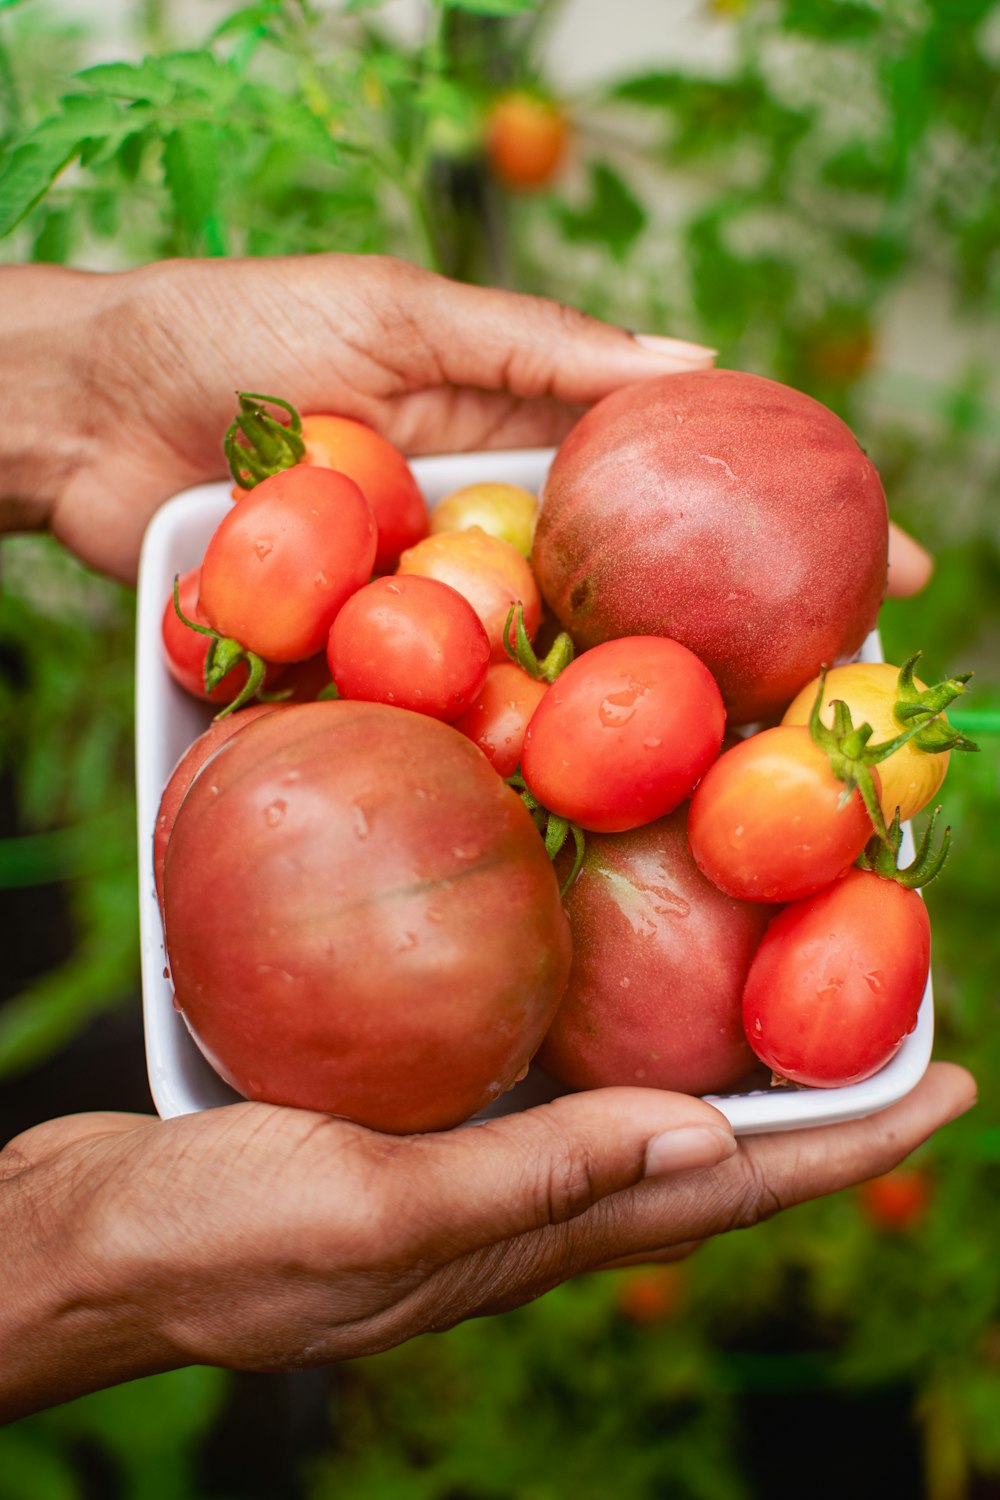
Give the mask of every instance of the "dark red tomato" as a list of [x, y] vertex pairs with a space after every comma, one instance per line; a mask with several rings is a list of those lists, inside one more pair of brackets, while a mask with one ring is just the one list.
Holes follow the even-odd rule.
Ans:
[[725, 713], [720, 693], [710, 673], [692, 653], [678, 643], [658, 637], [627, 637], [600, 645], [574, 660], [558, 677], [533, 714], [526, 733], [522, 753], [522, 773], [531, 791], [547, 809], [596, 832], [620, 832], [663, 816], [684, 800], [719, 752], [725, 726]]
[[548, 689], [548, 684], [532, 677], [514, 662], [490, 662], [481, 691], [472, 707], [454, 722], [454, 726], [478, 745], [502, 777], [509, 777], [518, 766], [527, 725], [536, 707]]
[[874, 832], [859, 791], [841, 805], [845, 785], [831, 771], [826, 754], [816, 745], [806, 726], [780, 726], [760, 732], [727, 750], [709, 769], [692, 797], [689, 831], [692, 852], [700, 869], [722, 890], [740, 899], [773, 902], [794, 901], [824, 888], [853, 863]]
[[299, 464], [263, 480], [227, 513], [211, 537], [201, 566], [200, 605], [213, 628], [269, 661], [286, 662], [304, 660], [324, 649], [333, 619], [347, 598], [369, 578], [376, 549], [376, 528], [372, 511], [357, 485], [343, 474]]
[[539, 1062], [559, 1080], [575, 1088], [639, 1085], [699, 1094], [728, 1090], [753, 1070], [755, 1063], [743, 1029], [741, 1007], [745, 979], [770, 913], [766, 907], [738, 902], [724, 895], [698, 872], [688, 849], [685, 807], [664, 819], [624, 834], [588, 836], [582, 871], [564, 899], [573, 937], [573, 959], [567, 991], [539, 1054]]
[[[245, 686], [249, 672], [248, 664], [240, 663], [229, 672], [210, 694], [206, 694], [204, 686], [205, 661], [212, 639], [189, 628], [177, 615], [172, 592], [165, 605], [162, 620], [162, 635], [166, 665], [171, 675], [178, 684], [195, 697], [221, 705], [231, 703]], [[199, 605], [199, 568], [194, 568], [179, 579], [178, 592], [181, 611], [187, 618], [207, 626], [208, 621]], [[269, 664], [264, 684], [267, 689], [272, 688], [282, 675], [282, 667]]]
[[206, 731], [190, 745], [175, 767], [162, 795], [154, 830], [153, 849], [154, 878], [158, 900], [162, 910], [163, 894], [163, 871], [166, 849], [178, 810], [191, 784], [213, 754], [226, 740], [243, 729], [255, 719], [273, 711], [281, 705], [273, 703], [250, 705], [224, 718], [214, 720]]
[[933, 1198], [934, 1184], [930, 1173], [920, 1167], [901, 1167], [861, 1184], [857, 1190], [859, 1200], [864, 1217], [878, 1229], [889, 1232], [902, 1232], [917, 1227], [925, 1219]]
[[528, 811], [469, 740], [438, 720], [378, 704], [337, 701], [288, 707], [261, 718], [221, 747], [183, 799], [167, 849], [164, 890], [169, 960], [178, 1005], [220, 1073], [247, 1097], [340, 1114], [378, 1130], [401, 1132], [447, 1128], [470, 1116], [509, 1087], [523, 1071], [551, 1021], [569, 973], [570, 939], [555, 874]]
[[918, 893], [868, 871], [853, 868], [820, 893], [786, 907], [771, 922], [751, 967], [744, 992], [743, 1021], [753, 1051], [775, 1072], [794, 1082], [819, 1087], [836, 1087], [864, 1080], [889, 1062], [915, 1026], [929, 971], [930, 927], [925, 906]]
[[[533, 640], [541, 619], [541, 598], [529, 562], [512, 544], [473, 525], [463, 530], [438, 532], [406, 551], [400, 559], [397, 574], [430, 576], [452, 586], [470, 602], [486, 628], [494, 660], [506, 660], [504, 628], [511, 609], [519, 602], [522, 607], [524, 628], [529, 640]], [[512, 646], [517, 641], [513, 619], [508, 632]]]
[[484, 627], [469, 602], [447, 584], [422, 576], [378, 578], [355, 593], [341, 609], [330, 631], [327, 658], [340, 697], [390, 704], [450, 721], [466, 711], [482, 687], [490, 657], [490, 646]]

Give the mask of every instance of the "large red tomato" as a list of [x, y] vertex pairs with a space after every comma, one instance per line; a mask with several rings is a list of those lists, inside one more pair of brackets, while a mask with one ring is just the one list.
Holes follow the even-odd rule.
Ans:
[[528, 811], [467, 738], [435, 719], [380, 704], [338, 701], [289, 707], [261, 718], [224, 744], [184, 797], [167, 849], [164, 886], [165, 929], [177, 1003], [217, 1069], [247, 1097], [345, 1115], [375, 1129], [398, 1132], [446, 1128], [468, 1117], [509, 1087], [525, 1069], [550, 1022], [568, 976], [571, 943], [555, 876]]
[[743, 1030], [741, 1007], [744, 981], [770, 913], [765, 907], [739, 902], [723, 894], [699, 873], [688, 851], [685, 807], [668, 817], [625, 834], [588, 836], [582, 871], [565, 899], [573, 936], [573, 961], [567, 990], [537, 1060], [558, 1079], [576, 1088], [637, 1084], [699, 1094], [729, 1089], [753, 1069], [755, 1063]]
[[874, 623], [886, 582], [888, 530], [885, 500], [877, 472], [841, 419], [810, 397], [761, 377], [727, 369], [664, 376], [624, 388], [603, 399], [584, 416], [560, 446], [546, 481], [531, 557], [543, 595], [577, 644], [585, 648], [617, 636], [658, 634], [683, 642], [705, 662], [720, 685], [732, 725], [778, 714], [822, 666], [853, 657]]

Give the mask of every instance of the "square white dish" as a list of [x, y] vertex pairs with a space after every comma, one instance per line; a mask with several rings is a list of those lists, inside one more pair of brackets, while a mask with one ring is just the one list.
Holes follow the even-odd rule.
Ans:
[[[172, 770], [189, 744], [208, 726], [213, 710], [187, 695], [167, 673], [161, 650], [161, 616], [175, 576], [198, 564], [213, 530], [231, 504], [229, 483], [219, 481], [184, 491], [157, 511], [146, 533], [140, 565], [137, 606], [136, 760], [143, 1007], [148, 1071], [153, 1100], [164, 1119], [236, 1101], [240, 1097], [222, 1081], [203, 1057], [173, 1004], [152, 869], [153, 833], [161, 794]], [[862, 1083], [834, 1089], [762, 1089], [710, 1098], [741, 1135], [832, 1123], [869, 1115], [900, 1099], [914, 1087], [928, 1067], [933, 1039], [933, 995], [929, 978], [916, 1027], [889, 1065]], [[503, 481], [539, 491], [549, 466], [551, 449], [448, 455], [413, 460], [412, 467], [430, 506], [458, 487], [478, 481]], [[524, 1081], [493, 1104], [484, 1116], [509, 1113], [552, 1097], [560, 1088], [538, 1069], [531, 1069]], [[873, 631], [860, 654], [863, 660], [881, 660], [879, 637]], [[904, 848], [913, 843], [907, 827]]]

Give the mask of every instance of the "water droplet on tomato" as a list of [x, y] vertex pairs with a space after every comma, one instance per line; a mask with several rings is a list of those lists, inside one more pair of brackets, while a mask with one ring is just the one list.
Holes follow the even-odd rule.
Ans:
[[879, 970], [874, 970], [864, 975], [865, 981], [874, 993], [879, 994], [886, 989], [884, 973]]
[[470, 845], [466, 846], [452, 846], [452, 854], [455, 859], [465, 862], [469, 862], [474, 861], [480, 857], [481, 849], [475, 845]]
[[440, 908], [434, 907], [428, 907], [425, 913], [426, 920], [436, 924], [444, 921], [444, 913]]
[[623, 976], [620, 982], [620, 986], [623, 990], [629, 988], [630, 984], [630, 978], [627, 976]]
[[637, 694], [634, 689], [629, 688], [620, 692], [608, 695], [602, 702], [598, 710], [598, 716], [603, 726], [611, 728], [620, 728], [627, 724], [634, 715]]
[[325, 571], [321, 570], [314, 576], [314, 585], [318, 588], [328, 588], [330, 585], [329, 577]]
[[279, 825], [283, 818], [288, 804], [283, 799], [277, 799], [269, 805], [264, 812], [264, 817], [268, 826], [275, 827]]
[[261, 537], [256, 540], [254, 544], [254, 550], [257, 556], [262, 560], [268, 556], [273, 548], [273, 543], [271, 539], [265, 537]]
[[410, 951], [418, 946], [417, 934], [406, 930], [396, 945], [396, 952], [400, 953]]
[[835, 977], [828, 980], [825, 985], [817, 990], [816, 995], [817, 1000], [822, 1001], [834, 1000], [839, 994], [843, 987], [843, 979]]
[[355, 803], [351, 803], [353, 831], [355, 837], [360, 841], [364, 841], [370, 834], [370, 825], [367, 815], [362, 807]]
[[655, 749], [660, 747], [662, 743], [661, 739], [657, 737], [648, 737], [643, 740], [643, 748]]
[[401, 596], [405, 591], [404, 587], [401, 583], [395, 582], [390, 582], [386, 584], [386, 592]]

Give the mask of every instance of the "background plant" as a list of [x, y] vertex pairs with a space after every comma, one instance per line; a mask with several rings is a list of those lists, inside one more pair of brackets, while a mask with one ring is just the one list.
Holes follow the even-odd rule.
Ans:
[[[684, 1267], [582, 1279], [526, 1310], [331, 1372], [310, 1457], [284, 1476], [287, 1493], [393, 1500], [547, 1500], [567, 1494], [717, 1500], [783, 1493], [785, 1467], [757, 1443], [770, 1401], [782, 1402], [786, 1461], [814, 1411], [896, 1434], [892, 1471], [852, 1470], [855, 1493], [925, 1493], [933, 1500], [998, 1494], [1000, 1366], [998, 945], [995, 934], [1000, 796], [995, 734], [1000, 707], [1000, 422], [995, 348], [1000, 347], [1000, 5], [988, 0], [715, 0], [700, 12], [726, 63], [674, 65], [668, 38], [650, 37], [656, 69], [601, 81], [574, 95], [559, 80], [574, 0], [440, 0], [403, 31], [379, 2], [204, 4], [193, 14], [146, 0], [116, 62], [93, 62], [100, 14], [73, 27], [45, 0], [0, 0], [0, 254], [107, 267], [171, 255], [386, 250], [456, 274], [556, 296], [631, 326], [695, 337], [720, 347], [720, 361], [786, 379], [830, 403], [852, 424], [882, 472], [893, 512], [938, 554], [936, 577], [921, 599], [886, 606], [881, 625], [890, 658], [923, 646], [929, 672], [977, 669], [966, 722], [985, 749], [952, 765], [942, 799], [956, 835], [953, 862], [931, 891], [940, 1054], [972, 1062], [981, 1084], [980, 1108], [919, 1153], [917, 1208], [893, 1220], [862, 1194], [846, 1193], [705, 1249]], [[0, 1079], [38, 1081], [38, 1118], [62, 1105], [44, 1091], [53, 1059], [93, 1038], [96, 1016], [137, 1005], [131, 746], [131, 598], [37, 538], [5, 540], [0, 618], [0, 754], [3, 760], [0, 895], [11, 935], [0, 1019]], [[0, 1497], [235, 1495], [208, 1460], [243, 1385], [197, 1370], [89, 1398], [0, 1434]], [[540, 192], [511, 194], [491, 176], [485, 141], [492, 102], [515, 87], [556, 101], [571, 139], [565, 164]], [[837, 1454], [828, 1449], [811, 1491], [834, 1492]]]

